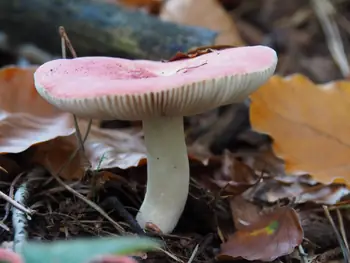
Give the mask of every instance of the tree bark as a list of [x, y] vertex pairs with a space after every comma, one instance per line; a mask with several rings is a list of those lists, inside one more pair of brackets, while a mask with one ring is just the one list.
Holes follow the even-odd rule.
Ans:
[[26, 42], [34, 43], [39, 47], [55, 55], [61, 52], [58, 26], [64, 26], [79, 56], [117, 56], [127, 58], [150, 59], [168, 59], [178, 51], [186, 51], [190, 48], [214, 44], [217, 33], [203, 28], [184, 26], [162, 21], [141, 11], [132, 9], [116, 4], [111, 4], [93, 0], [0, 0], [0, 30], [4, 31], [9, 36], [11, 43], [15, 45]]

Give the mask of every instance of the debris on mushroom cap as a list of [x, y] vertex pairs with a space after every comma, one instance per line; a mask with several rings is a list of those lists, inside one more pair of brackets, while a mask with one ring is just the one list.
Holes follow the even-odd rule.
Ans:
[[85, 57], [73, 59], [59, 59], [48, 62], [39, 67], [34, 75], [36, 87], [39, 93], [52, 104], [63, 110], [71, 112], [83, 117], [110, 119], [138, 120], [154, 116], [184, 116], [197, 114], [219, 106], [242, 101], [254, 91], [272, 75], [276, 67], [277, 61], [277, 55], [273, 49], [263, 46], [252, 46], [250, 47], [239, 47], [220, 50], [192, 58], [169, 62], [162, 62], [103, 57]]

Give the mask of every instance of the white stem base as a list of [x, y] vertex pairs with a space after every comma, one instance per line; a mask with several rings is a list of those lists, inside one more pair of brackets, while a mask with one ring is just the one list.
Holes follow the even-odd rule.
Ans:
[[147, 152], [147, 187], [145, 197], [136, 218], [141, 227], [145, 228], [146, 223], [150, 223], [154, 224], [165, 234], [172, 232], [176, 225], [184, 209], [187, 200], [189, 189], [189, 163], [185, 141], [183, 122], [183, 117], [158, 117], [153, 119], [143, 120], [143, 127]]

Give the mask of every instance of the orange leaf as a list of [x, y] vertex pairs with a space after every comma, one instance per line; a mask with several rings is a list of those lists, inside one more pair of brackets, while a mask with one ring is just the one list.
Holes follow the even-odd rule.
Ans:
[[350, 167], [349, 163], [350, 149], [350, 123], [349, 119], [350, 105], [350, 81], [340, 81], [318, 86], [303, 75], [295, 75], [288, 78], [274, 76], [251, 96], [250, 118], [253, 129], [268, 134], [274, 139], [273, 148], [276, 154], [284, 159], [286, 172], [294, 174], [301, 174], [310, 173], [317, 181], [327, 184], [333, 181], [350, 184]]
[[231, 258], [243, 258], [249, 260], [253, 260], [272, 261], [281, 256], [289, 254], [293, 251], [295, 247], [302, 243], [303, 235], [303, 231], [297, 214], [294, 209], [287, 207], [279, 208], [273, 212], [260, 217], [258, 221], [256, 221], [250, 225], [242, 228], [229, 237], [228, 242], [221, 244], [221, 253], [216, 257], [220, 260], [223, 260]]
[[219, 34], [215, 42], [216, 45], [234, 45], [240, 46], [244, 45], [242, 40], [234, 23], [233, 22], [232, 18], [216, 0], [168, 0], [164, 5], [159, 16], [163, 20], [191, 26], [197, 26], [210, 29], [218, 32]]
[[0, 153], [19, 153], [29, 148], [30, 146], [50, 140], [60, 136], [67, 136], [73, 134], [75, 130], [73, 124], [72, 118], [70, 114], [60, 111], [45, 101], [37, 92], [34, 86], [33, 75], [36, 67], [25, 68], [13, 67], [0, 69]]

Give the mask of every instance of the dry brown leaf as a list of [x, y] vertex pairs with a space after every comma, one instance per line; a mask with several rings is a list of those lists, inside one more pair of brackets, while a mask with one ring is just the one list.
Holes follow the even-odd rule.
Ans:
[[250, 202], [246, 200], [240, 195], [230, 199], [230, 206], [235, 227], [238, 229], [241, 229], [247, 226], [256, 221], [260, 218], [261, 214], [260, 215], [261, 210], [260, 208], [251, 202]]
[[[86, 153], [87, 157], [91, 164], [93, 170], [115, 168], [125, 169], [142, 165], [146, 163], [146, 150], [141, 133], [137, 133], [132, 130], [127, 130], [121, 131], [114, 129], [102, 129], [95, 125], [92, 125], [89, 135], [85, 144]], [[79, 120], [79, 126], [82, 133], [85, 134], [88, 122], [84, 120]]]
[[262, 182], [261, 182], [253, 188], [248, 189], [244, 194], [245, 198], [249, 200], [260, 200], [265, 202], [274, 203], [282, 199], [288, 198], [289, 199], [294, 199], [295, 203], [315, 202], [314, 203], [330, 205], [337, 203], [340, 199], [350, 193], [350, 191], [343, 185], [336, 184], [328, 185], [310, 185], [309, 183], [305, 183], [305, 181], [302, 177], [301, 180], [289, 180], [289, 183], [284, 177], [284, 182], [279, 179], [277, 181], [274, 177], [273, 179], [266, 179]]
[[218, 32], [219, 34], [215, 42], [215, 45], [229, 45], [240, 46], [245, 45], [239, 35], [238, 31], [234, 24], [232, 19], [217, 0], [168, 0], [163, 6], [160, 13], [160, 18], [164, 20], [190, 26], [197, 26], [210, 29]]
[[[69, 160], [71, 155], [75, 152], [78, 147], [77, 139], [75, 135], [71, 135], [64, 137], [59, 137], [44, 143], [37, 145], [33, 147], [34, 152], [31, 159], [32, 162], [39, 164], [46, 168], [51, 173], [57, 175], [59, 171], [61, 177], [67, 180], [78, 180], [83, 178], [86, 168], [86, 164], [84, 164], [84, 159], [79, 152], [70, 162]], [[61, 171], [62, 166], [66, 167]]]
[[27, 149], [32, 145], [44, 142], [62, 136], [69, 136], [75, 132], [71, 115], [63, 112], [57, 109], [45, 101], [37, 92], [34, 86], [33, 75], [36, 67], [24, 68], [14, 67], [0, 68], [0, 153], [18, 153]]
[[214, 173], [214, 179], [211, 181], [216, 184], [219, 188], [224, 189], [223, 193], [237, 195], [242, 193], [253, 185], [257, 182], [259, 178], [251, 168], [246, 165], [235, 158], [232, 153], [225, 149], [222, 159], [222, 164], [221, 169]]
[[285, 161], [285, 168], [288, 173], [297, 174], [311, 174], [317, 181], [327, 184], [333, 181], [350, 184], [350, 166], [349, 162], [350, 150], [350, 123], [349, 119], [350, 105], [350, 81], [341, 81], [320, 85], [315, 84], [303, 75], [295, 75], [287, 78], [274, 76], [251, 96], [250, 116], [252, 127], [257, 131], [268, 134], [274, 139], [273, 148], [275, 153]]
[[216, 257], [220, 260], [242, 258], [250, 260], [272, 261], [281, 256], [289, 254], [303, 241], [303, 232], [298, 215], [294, 209], [287, 207], [277, 209], [273, 212], [262, 216], [255, 222], [245, 227], [243, 227], [233, 234], [226, 242], [221, 245], [221, 253]]
[[3, 174], [5, 175], [9, 175], [14, 176], [19, 174], [21, 170], [19, 166], [15, 161], [11, 159], [6, 157], [6, 155], [0, 155], [0, 176], [3, 180], [4, 179]]

